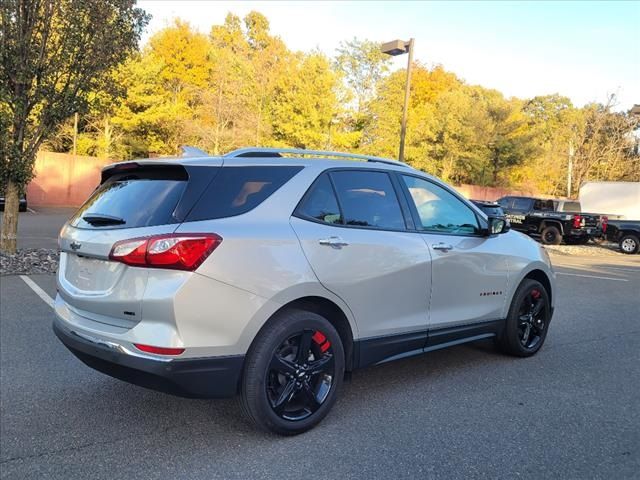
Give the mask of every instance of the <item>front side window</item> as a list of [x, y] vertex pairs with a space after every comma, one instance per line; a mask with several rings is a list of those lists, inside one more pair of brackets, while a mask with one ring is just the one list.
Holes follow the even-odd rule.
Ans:
[[514, 198], [513, 205], [512, 209], [517, 210], [528, 210], [530, 206], [531, 202], [531, 200], [524, 198]]
[[417, 209], [422, 229], [426, 231], [456, 234], [479, 234], [479, 227], [477, 219], [473, 211], [454, 195], [443, 188], [431, 182], [416, 177], [402, 175], [403, 180]]
[[512, 198], [510, 197], [503, 197], [496, 202], [499, 203], [501, 207], [506, 208], [510, 208], [512, 205]]
[[333, 224], [342, 224], [342, 218], [336, 198], [328, 174], [324, 173], [315, 182], [305, 197], [297, 212], [300, 216], [314, 219], [323, 222]]
[[389, 175], [384, 172], [353, 170], [355, 171], [336, 171], [331, 173], [331, 177], [334, 183], [339, 203], [342, 210], [344, 224], [352, 226], [373, 227], [384, 229], [402, 230], [406, 228], [404, 218], [394, 189]]

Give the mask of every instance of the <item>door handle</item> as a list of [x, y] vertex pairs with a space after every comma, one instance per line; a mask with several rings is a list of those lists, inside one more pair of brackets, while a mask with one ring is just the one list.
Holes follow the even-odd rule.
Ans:
[[320, 245], [331, 246], [332, 248], [336, 248], [338, 249], [349, 245], [349, 243], [345, 241], [341, 238], [339, 237], [333, 236], [324, 239], [320, 239], [319, 242]]
[[442, 243], [441, 241], [441, 243], [433, 244], [432, 247], [435, 250], [448, 251], [454, 248], [453, 247], [451, 244]]

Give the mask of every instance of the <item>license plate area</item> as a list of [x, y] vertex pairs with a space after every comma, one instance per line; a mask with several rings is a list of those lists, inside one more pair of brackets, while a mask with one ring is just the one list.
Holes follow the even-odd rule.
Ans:
[[66, 256], [65, 277], [66, 281], [78, 290], [89, 293], [103, 293], [112, 288], [117, 281], [121, 274], [123, 265], [116, 262], [69, 253]]

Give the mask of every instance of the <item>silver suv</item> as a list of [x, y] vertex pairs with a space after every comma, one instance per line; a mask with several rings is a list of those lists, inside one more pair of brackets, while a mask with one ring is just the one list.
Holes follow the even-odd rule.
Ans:
[[61, 252], [54, 325], [55, 334], [84, 363], [113, 377], [161, 391], [192, 397], [227, 397], [239, 393], [244, 411], [258, 426], [284, 435], [308, 430], [324, 418], [336, 400], [345, 372], [461, 343], [492, 338], [501, 350], [521, 358], [535, 354], [544, 343], [553, 311], [555, 277], [546, 251], [527, 236], [510, 230], [503, 219], [489, 217], [445, 183], [396, 161], [334, 152], [256, 148], [235, 151], [220, 158], [189, 150], [180, 158], [117, 163], [103, 169], [101, 185], [60, 231]]

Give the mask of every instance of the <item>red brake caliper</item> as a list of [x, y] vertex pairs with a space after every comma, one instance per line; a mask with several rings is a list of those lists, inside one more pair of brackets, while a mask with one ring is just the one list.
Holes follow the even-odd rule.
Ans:
[[330, 347], [331, 345], [324, 334], [319, 331], [316, 331], [312, 337], [313, 341], [318, 345], [319, 345], [320, 351], [323, 353], [327, 351]]
[[536, 300], [541, 297], [541, 292], [539, 290], [535, 289], [533, 291], [532, 289], [531, 296], [534, 297], [532, 298]]

